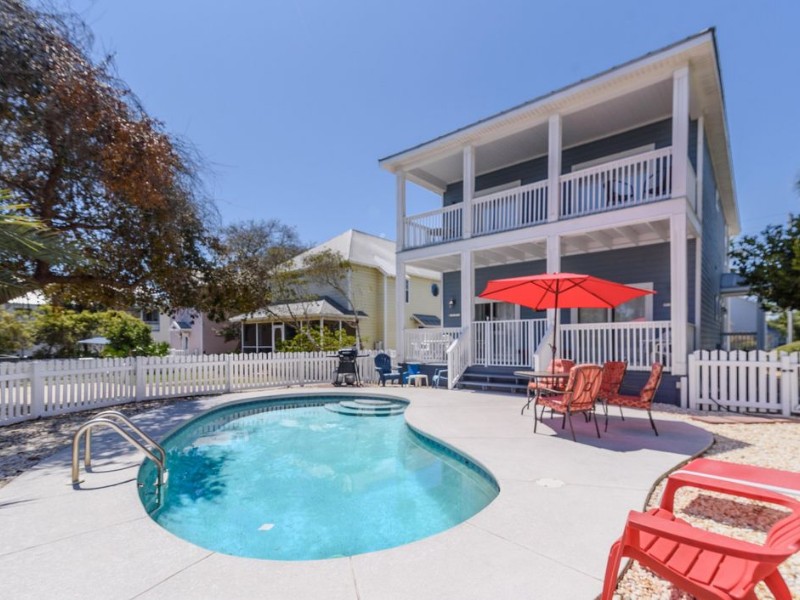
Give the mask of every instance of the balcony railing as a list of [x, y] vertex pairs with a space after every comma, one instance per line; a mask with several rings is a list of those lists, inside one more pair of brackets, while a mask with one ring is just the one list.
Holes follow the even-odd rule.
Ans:
[[671, 178], [672, 148], [664, 148], [574, 172], [560, 177], [560, 217], [572, 217], [600, 212], [615, 208], [626, 207], [671, 197]]
[[495, 233], [520, 228], [547, 221], [547, 192], [548, 182], [546, 180], [477, 198], [473, 202], [473, 235], [479, 235]]
[[461, 239], [463, 234], [462, 213], [462, 205], [455, 205], [405, 218], [405, 241], [404, 245], [405, 249], [444, 243]]
[[[559, 218], [567, 218], [619, 209], [672, 198], [672, 148], [668, 147], [574, 172], [559, 178]], [[536, 225], [548, 221], [548, 180], [473, 199], [472, 207], [472, 235], [487, 235]], [[405, 218], [403, 249], [408, 249], [456, 241], [463, 238], [463, 205], [460, 203]], [[696, 201], [694, 197], [694, 173], [689, 163], [687, 177], [688, 196], [693, 207]]]

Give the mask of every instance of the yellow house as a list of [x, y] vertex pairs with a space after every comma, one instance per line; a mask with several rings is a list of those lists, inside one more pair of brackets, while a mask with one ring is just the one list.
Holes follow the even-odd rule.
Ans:
[[[316, 297], [313, 301], [288, 304], [276, 304], [254, 313], [232, 317], [231, 322], [241, 322], [242, 352], [272, 352], [280, 340], [291, 338], [295, 333], [289, 322], [303, 321], [353, 333], [357, 316], [362, 349], [396, 349], [396, 263], [395, 242], [356, 230], [351, 229], [295, 257], [294, 263], [300, 265], [305, 257], [328, 250], [339, 254], [352, 265], [339, 291], [328, 285], [314, 290]], [[407, 267], [404, 281], [407, 322], [400, 329], [441, 326], [440, 274], [424, 268]]]

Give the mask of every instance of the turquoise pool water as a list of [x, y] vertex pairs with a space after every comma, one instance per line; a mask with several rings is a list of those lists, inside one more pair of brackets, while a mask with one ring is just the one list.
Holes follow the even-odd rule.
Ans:
[[140, 494], [155, 521], [176, 535], [205, 548], [227, 554], [277, 560], [309, 560], [353, 555], [398, 546], [441, 532], [471, 517], [490, 503], [498, 493], [497, 485], [487, 473], [464, 457], [409, 429], [403, 416], [362, 417], [333, 413], [323, 405], [345, 399], [341, 397], [307, 396], [245, 403], [218, 409], [190, 422], [165, 440], [169, 476], [160, 507], [154, 503], [154, 466], [147, 460], [139, 474]]

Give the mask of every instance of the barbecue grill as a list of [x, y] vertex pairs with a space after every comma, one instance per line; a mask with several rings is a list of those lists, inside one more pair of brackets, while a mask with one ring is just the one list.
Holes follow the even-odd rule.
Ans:
[[361, 386], [357, 362], [358, 350], [354, 348], [345, 348], [338, 351], [336, 356], [338, 357], [338, 365], [334, 375], [333, 386], [340, 386], [344, 384]]

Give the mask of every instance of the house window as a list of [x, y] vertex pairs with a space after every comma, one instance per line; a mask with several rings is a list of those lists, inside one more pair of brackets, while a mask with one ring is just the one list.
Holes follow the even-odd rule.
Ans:
[[[612, 322], [612, 314], [614, 322], [637, 322], [653, 320], [653, 295], [646, 295], [634, 299], [620, 305], [614, 309], [596, 308], [572, 309], [572, 322], [581, 323], [601, 323]], [[642, 289], [653, 290], [653, 282], [637, 283], [627, 285]]]
[[620, 160], [655, 150], [655, 144], [652, 143], [628, 150], [604, 156], [591, 160], [572, 165], [571, 172], [574, 172], [618, 160]]
[[405, 303], [409, 303], [410, 295], [410, 280], [406, 278], [405, 283]]
[[510, 182], [475, 191], [473, 197], [478, 198], [490, 195], [499, 192], [504, 191], [515, 188], [521, 186], [521, 180], [518, 180]]
[[150, 327], [151, 331], [160, 331], [160, 314], [158, 310], [140, 310], [140, 316], [141, 320]]

